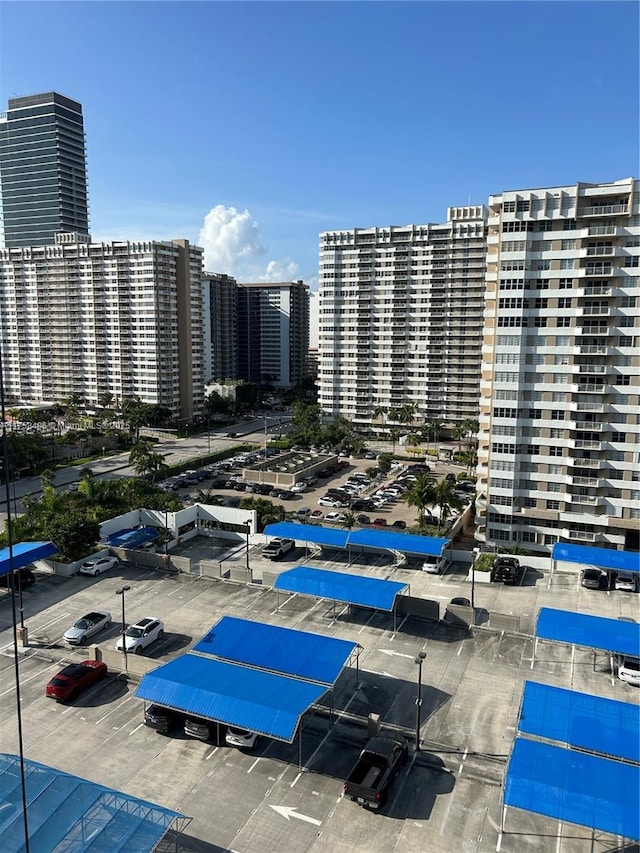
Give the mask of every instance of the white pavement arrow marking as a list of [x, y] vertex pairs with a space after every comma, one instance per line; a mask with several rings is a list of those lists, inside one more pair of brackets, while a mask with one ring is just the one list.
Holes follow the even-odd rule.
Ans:
[[289, 821], [291, 817], [318, 826], [320, 826], [322, 822], [309, 816], [297, 812], [297, 807], [292, 807], [271, 805], [270, 807], [276, 811], [279, 814], [284, 817]]
[[386, 654], [390, 656], [397, 656], [410, 659], [414, 659], [415, 655], [408, 654], [402, 653], [392, 650], [379, 649], [380, 652]]

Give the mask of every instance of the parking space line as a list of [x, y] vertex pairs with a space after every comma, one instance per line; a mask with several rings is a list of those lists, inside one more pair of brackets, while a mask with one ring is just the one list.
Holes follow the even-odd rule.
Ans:
[[219, 747], [217, 746], [213, 748], [210, 753], [205, 756], [205, 760], [208, 760], [218, 751]]
[[[32, 675], [25, 678], [20, 678], [20, 686], [36, 678], [42, 677], [42, 671], [38, 671], [38, 672]], [[44, 669], [44, 673], [48, 670], [57, 668], [64, 662], [61, 660]], [[0, 697], [4, 696], [11, 692], [15, 690], [15, 684], [9, 688], [1, 693], [0, 692]]]
[[141, 728], [144, 726], [144, 722], [142, 722], [132, 730], [129, 734], [129, 736], [133, 735], [134, 734]]
[[358, 633], [361, 634], [367, 628], [369, 624], [372, 620], [377, 614], [375, 610], [369, 618], [361, 628]]
[[390, 638], [389, 637], [390, 641], [393, 641], [409, 617], [408, 613], [396, 628], [396, 629], [392, 634]]
[[260, 761], [260, 758], [256, 758], [252, 765], [251, 766], [247, 771], [247, 773], [251, 773], [252, 771]]
[[291, 788], [294, 787], [301, 777], [303, 773], [299, 772], [293, 781], [290, 785]]
[[116, 710], [118, 710], [122, 707], [134, 697], [131, 695], [121, 703], [108, 711], [104, 716], [97, 720], [95, 724], [98, 725], [106, 719], [112, 713]]

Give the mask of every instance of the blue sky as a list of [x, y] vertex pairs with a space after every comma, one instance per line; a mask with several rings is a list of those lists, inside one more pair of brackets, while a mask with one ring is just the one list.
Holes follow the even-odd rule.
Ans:
[[624, 2], [369, 2], [266, 2], [65, 2], [1, 2], [0, 7], [0, 104], [5, 108], [8, 97], [55, 89], [83, 103], [87, 138], [92, 234], [101, 239], [186, 237], [206, 244], [208, 269], [235, 274], [241, 279], [317, 277], [319, 231], [331, 229], [445, 220], [447, 205], [486, 202], [488, 194], [507, 189], [613, 180], [638, 174], [638, 5]]

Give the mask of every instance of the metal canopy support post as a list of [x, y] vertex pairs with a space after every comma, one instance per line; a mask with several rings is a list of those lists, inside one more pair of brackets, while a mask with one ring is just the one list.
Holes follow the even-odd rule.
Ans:
[[298, 769], [300, 773], [302, 770], [302, 739], [304, 722], [304, 718], [301, 717], [299, 730], [298, 734], [299, 746], [299, 764]]

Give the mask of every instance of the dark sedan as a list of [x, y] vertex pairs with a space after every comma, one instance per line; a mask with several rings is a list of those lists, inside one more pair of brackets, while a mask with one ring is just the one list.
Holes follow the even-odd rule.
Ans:
[[107, 665], [101, 661], [88, 660], [80, 663], [67, 665], [49, 681], [46, 687], [46, 696], [61, 701], [71, 700], [75, 698], [82, 692], [108, 675]]

